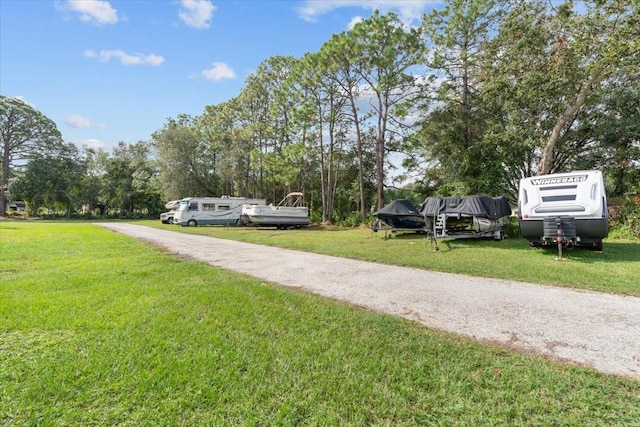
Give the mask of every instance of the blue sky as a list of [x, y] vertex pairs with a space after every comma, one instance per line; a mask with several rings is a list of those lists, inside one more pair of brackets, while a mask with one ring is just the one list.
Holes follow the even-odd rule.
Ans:
[[409, 24], [418, 22], [420, 15], [441, 2], [432, 0], [66, 0], [0, 0], [0, 94], [23, 99], [55, 122], [67, 142], [109, 150], [120, 141], [131, 143], [150, 139], [152, 133], [162, 128], [168, 118], [180, 114], [201, 115], [205, 106], [227, 101], [240, 93], [247, 76], [255, 71], [261, 62], [274, 55], [300, 56], [318, 50], [332, 35], [346, 30], [358, 20], [368, 16], [376, 9], [396, 12]]

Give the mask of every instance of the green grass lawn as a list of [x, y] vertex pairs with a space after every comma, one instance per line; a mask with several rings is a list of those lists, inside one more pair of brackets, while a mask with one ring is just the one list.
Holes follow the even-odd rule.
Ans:
[[[530, 357], [421, 327], [409, 321], [370, 312], [305, 293], [276, 286], [190, 260], [179, 259], [156, 248], [90, 224], [1, 221], [0, 232], [0, 425], [189, 425], [311, 425], [443, 425], [485, 425], [634, 426], [640, 419], [640, 383], [538, 358]], [[443, 254], [467, 249], [450, 245]]]
[[384, 232], [374, 233], [370, 230], [362, 228], [342, 229], [313, 228], [282, 231], [274, 229], [260, 229], [245, 227], [182, 227], [175, 225], [163, 225], [158, 220], [136, 222], [140, 224], [181, 232], [202, 234], [210, 236], [289, 248], [390, 264], [485, 277], [489, 277], [592, 290], [610, 293], [640, 296], [640, 242], [605, 240], [603, 253], [581, 248], [563, 251], [564, 261], [557, 261], [557, 248], [530, 248], [527, 240], [520, 238], [510, 238], [502, 241], [467, 239], [438, 241], [439, 251], [435, 250], [435, 244], [425, 236], [416, 234], [394, 234], [385, 239]]

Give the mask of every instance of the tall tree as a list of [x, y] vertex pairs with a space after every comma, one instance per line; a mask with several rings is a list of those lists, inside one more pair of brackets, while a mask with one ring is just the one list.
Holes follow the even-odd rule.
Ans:
[[[292, 74], [292, 78], [297, 84], [290, 85], [297, 91], [297, 102], [299, 106], [294, 122], [302, 128], [302, 139], [299, 143], [303, 146], [308, 145], [307, 156], [312, 163], [314, 152], [318, 155], [322, 209], [322, 222], [327, 223], [332, 221], [340, 168], [340, 162], [344, 155], [345, 133], [345, 124], [343, 110], [346, 99], [332, 71], [327, 67], [326, 58], [319, 53], [305, 54]], [[308, 135], [309, 144], [305, 144]]]
[[294, 153], [303, 153], [305, 141], [297, 136], [300, 129], [293, 121], [292, 113], [295, 109], [296, 101], [293, 95], [291, 77], [292, 73], [300, 60], [290, 56], [274, 56], [263, 62], [263, 68], [258, 69], [269, 94], [269, 121], [271, 128], [273, 145], [270, 154], [270, 168], [275, 180], [273, 197], [279, 199], [290, 191], [303, 191], [305, 164], [304, 160]]
[[[568, 140], [581, 121], [587, 120], [585, 113], [600, 102], [598, 98], [603, 92], [596, 90], [612, 81], [624, 79], [630, 69], [639, 64], [640, 40], [640, 19], [637, 5], [622, 0], [597, 0], [579, 2], [567, 1], [557, 4], [542, 1], [514, 2], [502, 22], [498, 33], [485, 50], [486, 81], [490, 87], [486, 94], [509, 123], [502, 129], [519, 130], [513, 135], [519, 138], [512, 148], [506, 147], [511, 153], [521, 151], [516, 145], [523, 141], [530, 146], [528, 153], [523, 151], [524, 175], [552, 173], [563, 169], [570, 153], [559, 151], [563, 146], [578, 153], [576, 142]], [[499, 132], [500, 125], [494, 129]]]
[[542, 154], [537, 170], [538, 174], [545, 174], [553, 171], [554, 157], [554, 149], [563, 132], [575, 119], [596, 87], [606, 79], [617, 76], [628, 61], [633, 61], [637, 64], [640, 59], [640, 12], [637, 3], [619, 0], [610, 0], [582, 1], [576, 6], [572, 0], [559, 5], [551, 19], [555, 40], [552, 59], [562, 71], [569, 69], [571, 73], [564, 73], [564, 80], [570, 84], [567, 92], [559, 93], [563, 101], [560, 102], [562, 109], [557, 115], [550, 133], [542, 147]]
[[21, 100], [0, 95], [0, 151], [2, 155], [2, 176], [0, 186], [0, 215], [6, 215], [7, 201], [6, 193], [9, 181], [16, 166], [27, 162], [37, 154], [43, 154], [62, 143], [61, 135], [53, 121], [31, 106]]
[[577, 125], [572, 140], [587, 141], [580, 145], [573, 157], [571, 165], [578, 169], [599, 169], [606, 172], [607, 194], [611, 197], [619, 197], [632, 194], [638, 191], [640, 184], [640, 69], [636, 73], [629, 74], [628, 79], [610, 82], [598, 90], [604, 94], [597, 96], [601, 101], [583, 114], [587, 117]]
[[169, 119], [163, 128], [152, 135], [152, 143], [157, 151], [160, 174], [159, 179], [162, 185], [165, 197], [169, 200], [190, 196], [201, 196], [218, 195], [220, 188], [217, 170], [219, 161], [215, 148], [207, 142], [206, 138], [195, 124], [196, 119], [187, 115], [181, 115], [174, 119]]
[[[633, 61], [637, 65], [640, 58], [640, 14], [637, 3], [618, 0], [598, 1], [583, 1], [577, 6], [571, 1], [565, 2], [558, 7], [552, 22], [555, 38], [554, 60], [562, 70], [567, 64], [574, 74], [573, 78], [569, 77], [574, 89], [560, 95], [567, 101], [562, 102], [563, 109], [557, 117], [550, 134], [542, 148], [542, 155], [538, 168], [538, 174], [545, 174], [553, 171], [554, 148], [566, 128], [577, 116], [586, 103], [587, 99], [598, 85], [606, 79], [618, 76], [626, 63]], [[586, 8], [585, 12], [579, 11], [582, 7]]]
[[249, 194], [258, 195], [264, 195], [268, 193], [268, 184], [270, 177], [266, 169], [265, 158], [271, 147], [272, 128], [269, 118], [269, 103], [270, 95], [268, 85], [264, 84], [262, 75], [252, 74], [246, 80], [246, 85], [238, 96], [237, 105], [241, 110], [233, 112], [235, 117], [229, 124], [234, 128], [243, 129], [240, 133], [235, 132], [249, 146], [240, 148], [245, 148], [245, 155], [249, 156], [247, 160], [247, 166], [252, 166], [246, 170], [248, 174], [253, 173]]
[[107, 206], [116, 210], [121, 214], [153, 214], [158, 213], [162, 205], [160, 188], [157, 179], [157, 172], [150, 160], [151, 154], [150, 143], [141, 141], [135, 144], [127, 144], [121, 141], [113, 150], [113, 154], [107, 161], [105, 175], [105, 188], [103, 192]]
[[104, 178], [109, 155], [107, 152], [101, 149], [96, 149], [88, 147], [84, 147], [84, 161], [86, 165], [86, 171], [82, 178], [82, 192], [81, 199], [85, 209], [83, 209], [85, 213], [93, 212], [96, 207], [102, 206], [101, 212], [104, 212], [102, 201], [102, 193], [104, 186]]
[[212, 155], [212, 161], [210, 165], [219, 179], [219, 193], [224, 195], [241, 196], [248, 196], [250, 192], [251, 140], [247, 133], [242, 130], [239, 123], [243, 107], [239, 96], [218, 105], [210, 105], [205, 108], [205, 114], [198, 118], [194, 124], [199, 133], [203, 134], [207, 152]]
[[360, 75], [366, 83], [367, 90], [371, 97], [370, 106], [375, 112], [375, 126], [377, 133], [375, 150], [376, 156], [376, 171], [377, 205], [379, 209], [384, 206], [385, 173], [387, 145], [393, 126], [399, 125], [408, 113], [407, 105], [412, 105], [418, 94], [414, 76], [410, 74], [411, 69], [422, 62], [425, 46], [422, 42], [419, 29], [405, 27], [394, 13], [383, 15], [376, 11], [373, 15], [357, 24], [348, 34], [349, 42], [356, 46], [363, 66], [359, 69]]
[[[483, 87], [480, 76], [480, 66], [482, 51], [496, 25], [501, 13], [494, 0], [449, 0], [441, 10], [435, 10], [423, 18], [423, 27], [426, 38], [425, 43], [432, 45], [431, 53], [426, 59], [427, 69], [433, 73], [431, 80], [436, 85], [424, 85], [423, 99], [427, 101], [427, 113], [424, 117], [420, 143], [424, 144], [428, 158], [438, 160], [432, 165], [439, 169], [450, 192], [488, 193], [495, 184], [500, 167], [500, 161], [495, 151], [485, 138], [487, 113], [481, 97]], [[431, 99], [433, 93], [436, 99]]]
[[489, 139], [495, 148], [496, 155], [502, 162], [503, 180], [505, 191], [513, 200], [517, 199], [518, 182], [520, 178], [530, 176], [534, 172], [540, 157], [540, 142], [542, 138], [542, 129], [549, 126], [545, 122], [550, 119], [550, 111], [557, 83], [549, 68], [548, 51], [553, 39], [546, 23], [546, 6], [539, 2], [518, 2], [510, 5], [500, 22], [499, 32], [484, 46], [479, 80], [483, 83], [480, 95], [487, 114], [485, 138]]
[[340, 87], [342, 94], [346, 101], [345, 108], [345, 114], [349, 119], [353, 128], [350, 133], [355, 140], [355, 151], [358, 170], [358, 184], [357, 189], [359, 197], [360, 214], [362, 223], [366, 223], [367, 207], [365, 196], [365, 165], [364, 160], [365, 150], [362, 125], [368, 117], [367, 113], [361, 111], [359, 106], [361, 99], [362, 86], [364, 82], [362, 77], [363, 73], [364, 62], [358, 45], [351, 43], [348, 34], [342, 33], [335, 35], [326, 43], [322, 47], [319, 53], [321, 63], [329, 77]]

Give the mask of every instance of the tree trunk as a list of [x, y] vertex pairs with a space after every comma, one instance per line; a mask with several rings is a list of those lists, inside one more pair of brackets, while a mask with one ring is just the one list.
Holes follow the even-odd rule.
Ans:
[[360, 201], [360, 207], [362, 223], [365, 224], [367, 215], [366, 209], [364, 185], [363, 163], [363, 151], [361, 133], [360, 128], [359, 117], [354, 97], [351, 93], [349, 97], [350, 101], [356, 136], [356, 152], [358, 168], [359, 193]]
[[2, 165], [2, 181], [0, 184], [0, 216], [5, 216], [7, 208], [6, 191], [8, 185], [10, 168], [9, 167], [9, 161], [10, 153], [8, 145], [8, 141], [6, 140], [3, 152]]
[[380, 209], [383, 207], [385, 202], [384, 197], [384, 168], [385, 146], [384, 134], [383, 134], [381, 129], [379, 129], [378, 134], [376, 145], [376, 165], [377, 187], [377, 200], [378, 198], [377, 208]]
[[378, 92], [378, 106], [379, 110], [378, 115], [378, 131], [376, 145], [376, 165], [377, 187], [377, 197], [378, 201], [377, 205], [377, 209], [381, 209], [385, 205], [384, 186], [384, 173], [385, 151], [385, 143], [386, 129], [388, 105], [386, 105], [386, 100], [389, 99], [385, 96], [383, 102], [383, 95]]
[[559, 139], [562, 131], [569, 121], [573, 120], [585, 103], [588, 96], [591, 92], [593, 88], [599, 81], [604, 72], [604, 68], [599, 68], [581, 87], [577, 97], [573, 104], [568, 106], [558, 119], [549, 138], [544, 145], [540, 162], [538, 165], [537, 175], [542, 175], [552, 173], [553, 158], [555, 145]]

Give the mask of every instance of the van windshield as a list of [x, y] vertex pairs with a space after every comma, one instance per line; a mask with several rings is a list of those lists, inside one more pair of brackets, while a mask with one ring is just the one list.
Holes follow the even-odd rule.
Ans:
[[189, 201], [187, 200], [183, 201], [181, 201], [177, 209], [178, 212], [182, 212], [187, 210], [189, 205]]

